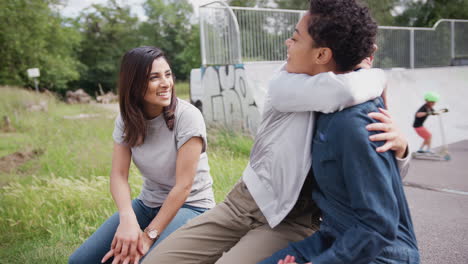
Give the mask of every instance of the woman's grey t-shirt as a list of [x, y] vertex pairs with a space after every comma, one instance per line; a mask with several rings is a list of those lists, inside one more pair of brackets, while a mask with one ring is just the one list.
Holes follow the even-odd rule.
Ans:
[[[203, 117], [201, 113], [196, 107], [185, 101], [178, 99], [178, 102], [175, 113], [175, 125], [172, 131], [168, 129], [162, 114], [152, 120], [148, 120], [148, 130], [145, 141], [142, 145], [131, 148], [132, 160], [142, 174], [144, 180], [141, 192], [138, 198], [147, 206], [152, 207], [160, 207], [163, 203], [174, 186], [176, 178], [176, 162], [178, 149], [192, 137], [201, 137], [203, 140], [203, 148], [191, 191], [185, 203], [187, 205], [205, 208], [211, 208], [215, 205], [212, 187], [213, 182], [210, 175], [207, 155], [205, 151], [207, 146], [206, 129]], [[124, 123], [120, 115], [116, 118], [113, 139], [119, 144], [125, 144], [123, 140]]]

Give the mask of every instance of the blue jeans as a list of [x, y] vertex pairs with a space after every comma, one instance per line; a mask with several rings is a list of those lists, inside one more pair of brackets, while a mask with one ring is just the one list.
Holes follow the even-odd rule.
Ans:
[[[115, 213], [106, 221], [70, 256], [69, 261], [70, 264], [79, 263], [85, 263], [89, 264], [96, 263], [101, 263], [101, 260], [109, 250], [116, 231], [119, 224], [119, 214]], [[189, 220], [205, 212], [207, 209], [195, 207], [187, 205], [183, 205], [179, 210], [174, 218], [160, 235], [158, 239], [149, 250], [150, 251], [158, 244], [173, 232], [183, 225]], [[132, 206], [141, 229], [145, 229], [155, 217], [159, 211], [160, 207], [154, 208], [146, 206], [140, 199], [134, 199], [132, 202]], [[106, 262], [107, 263], [112, 263], [112, 258]]]
[[[419, 264], [420, 260], [419, 255], [417, 250], [409, 250], [405, 248], [384, 248], [377, 258], [369, 264]], [[310, 262], [305, 259], [299, 252], [289, 245], [288, 247], [276, 252], [270, 257], [258, 263], [259, 264], [277, 264], [279, 260], [284, 259], [288, 255], [295, 256], [295, 262], [301, 264]]]

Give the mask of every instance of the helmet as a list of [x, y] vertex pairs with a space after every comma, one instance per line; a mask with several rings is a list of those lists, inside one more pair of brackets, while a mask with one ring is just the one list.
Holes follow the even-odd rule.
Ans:
[[439, 100], [440, 96], [438, 93], [434, 92], [427, 92], [426, 94], [425, 92], [424, 98], [426, 101], [431, 102], [437, 102]]

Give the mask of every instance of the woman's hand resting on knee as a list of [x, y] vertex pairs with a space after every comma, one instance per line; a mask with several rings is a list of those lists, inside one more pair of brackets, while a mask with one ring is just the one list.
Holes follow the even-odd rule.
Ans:
[[[112, 242], [110, 251], [104, 256], [101, 262], [103, 263], [112, 257], [114, 257], [112, 264], [116, 264], [125, 263], [123, 264], [131, 263], [138, 264], [140, 259], [144, 254], [139, 250], [144, 248], [143, 245], [143, 240], [144, 234], [140, 228], [140, 227], [135, 216], [120, 216], [120, 223], [115, 234]], [[148, 251], [147, 247], [145, 254]]]

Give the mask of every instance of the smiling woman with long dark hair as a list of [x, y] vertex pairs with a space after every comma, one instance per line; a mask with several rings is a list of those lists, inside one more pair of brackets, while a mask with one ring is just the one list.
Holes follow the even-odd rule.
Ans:
[[[153, 47], [140, 47], [128, 51], [122, 58], [118, 84], [119, 94], [120, 114], [116, 119], [113, 135], [114, 141], [110, 187], [113, 198], [118, 208], [118, 212], [112, 216], [72, 254], [68, 263], [137, 263], [162, 240], [190, 219], [215, 206], [212, 188], [212, 179], [209, 173], [209, 168], [206, 152], [206, 127], [202, 116], [198, 109], [186, 102], [176, 97], [174, 79], [168, 60], [160, 49]], [[140, 195], [132, 201], [130, 188], [128, 183], [129, 169], [132, 160], [141, 173], [144, 180]]]

